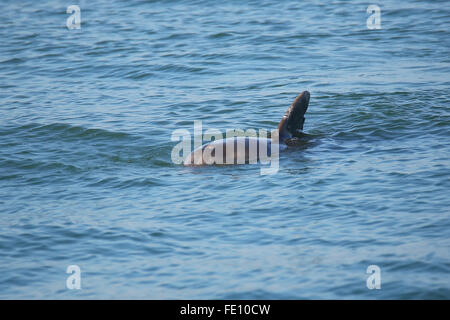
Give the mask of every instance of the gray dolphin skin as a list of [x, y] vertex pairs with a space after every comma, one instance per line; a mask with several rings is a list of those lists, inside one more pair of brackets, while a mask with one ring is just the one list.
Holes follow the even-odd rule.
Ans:
[[272, 141], [272, 138], [252, 137], [234, 137], [223, 139], [213, 141], [205, 144], [191, 152], [186, 158], [184, 162], [185, 166], [207, 165], [220, 164], [242, 164], [255, 163], [261, 160], [260, 155], [263, 154], [261, 150], [267, 149], [265, 154], [270, 158], [273, 147], [283, 150], [290, 146], [295, 146], [296, 142], [301, 136], [305, 119], [304, 116], [309, 105], [310, 95], [309, 91], [304, 91], [298, 95], [291, 105], [287, 110], [278, 125], [278, 141]]

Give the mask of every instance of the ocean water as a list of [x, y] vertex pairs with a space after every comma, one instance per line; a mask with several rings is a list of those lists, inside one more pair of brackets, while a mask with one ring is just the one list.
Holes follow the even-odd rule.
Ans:
[[[367, 29], [368, 1], [186, 1], [0, 1], [0, 277], [0, 299], [450, 299], [450, 9], [448, 1], [379, 1], [381, 29]], [[193, 130], [194, 121], [201, 120], [204, 129], [274, 129], [292, 100], [304, 89], [312, 93], [304, 129], [308, 135], [302, 146], [281, 153], [278, 173], [262, 176], [258, 165], [187, 168], [172, 162], [171, 153], [177, 142], [170, 139], [175, 129]], [[81, 29], [68, 29], [66, 8], [75, 3], [81, 8]], [[67, 288], [68, 266], [77, 265], [81, 271], [81, 290]], [[367, 289], [369, 265], [379, 266], [381, 289]]]

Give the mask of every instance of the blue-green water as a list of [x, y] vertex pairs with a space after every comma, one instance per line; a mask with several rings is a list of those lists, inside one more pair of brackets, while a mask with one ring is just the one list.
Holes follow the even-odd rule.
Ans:
[[[284, 298], [391, 299], [450, 298], [450, 54], [450, 7], [448, 1], [381, 1], [381, 30], [367, 29], [367, 1], [248, 1], [168, 1], [27, 1], [1, 1], [0, 11], [0, 298], [140, 298], [161, 299]], [[258, 165], [192, 168], [173, 164], [170, 154], [176, 143], [170, 139], [175, 128], [193, 130], [194, 120], [202, 120], [204, 129], [252, 128], [273, 129], [298, 92], [310, 90], [311, 98], [304, 129], [310, 136], [303, 147], [281, 153], [279, 173], [261, 176]], [[67, 6], [77, 3], [81, 9], [81, 30], [66, 28]], [[81, 270], [81, 290], [66, 289], [67, 266], [78, 265]], [[366, 283], [368, 265], [378, 265], [381, 270], [381, 289], [368, 290]]]

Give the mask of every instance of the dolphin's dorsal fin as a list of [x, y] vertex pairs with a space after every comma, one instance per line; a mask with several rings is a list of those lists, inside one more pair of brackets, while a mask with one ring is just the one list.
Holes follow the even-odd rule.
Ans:
[[305, 120], [304, 116], [307, 110], [309, 104], [310, 94], [308, 91], [304, 91], [300, 94], [299, 94], [288, 109], [278, 125], [279, 137], [281, 141], [296, 136], [297, 132], [303, 130], [303, 125]]

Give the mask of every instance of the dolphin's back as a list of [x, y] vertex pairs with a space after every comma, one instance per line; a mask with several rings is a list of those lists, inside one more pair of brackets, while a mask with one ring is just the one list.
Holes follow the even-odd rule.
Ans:
[[[267, 157], [271, 157], [273, 149], [277, 151], [281, 148], [279, 144], [272, 144], [272, 140], [267, 138], [247, 137], [231, 137], [224, 139], [216, 140], [212, 142], [205, 144], [191, 152], [184, 162], [184, 165], [199, 165], [214, 164], [218, 165], [227, 164], [243, 164], [256, 163]], [[283, 149], [285, 146], [281, 146]]]

